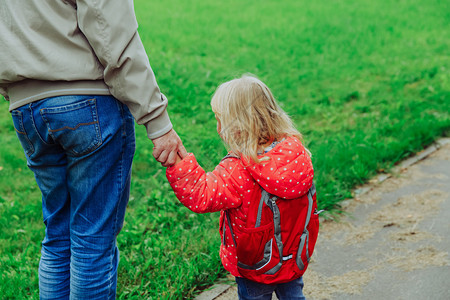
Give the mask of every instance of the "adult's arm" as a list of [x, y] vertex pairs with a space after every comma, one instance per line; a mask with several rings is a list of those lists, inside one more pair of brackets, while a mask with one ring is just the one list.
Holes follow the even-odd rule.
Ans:
[[[148, 137], [153, 140], [165, 135], [173, 128], [166, 109], [168, 103], [166, 98], [160, 91], [143, 45], [137, 31], [138, 26], [132, 0], [76, 0], [78, 26], [89, 42], [99, 60], [104, 67], [104, 81], [108, 86], [112, 95], [125, 104], [129, 108], [137, 123], [146, 126]], [[176, 145], [179, 141], [174, 141]]]

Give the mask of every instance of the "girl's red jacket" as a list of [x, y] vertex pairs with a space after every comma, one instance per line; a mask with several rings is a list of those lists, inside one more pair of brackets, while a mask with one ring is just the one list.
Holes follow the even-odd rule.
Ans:
[[[222, 160], [218, 166], [211, 172], [205, 172], [197, 162], [193, 154], [189, 154], [182, 161], [166, 170], [166, 176], [178, 199], [193, 212], [202, 213], [221, 211], [220, 225], [222, 240], [220, 255], [224, 268], [233, 275], [243, 277], [237, 266], [237, 252], [229, 229], [223, 236], [227, 210], [235, 238], [238, 244], [246, 228], [256, 223], [248, 217], [249, 208], [261, 200], [261, 187], [271, 194], [283, 199], [296, 199], [300, 201], [286, 201], [294, 204], [293, 210], [303, 211], [307, 210], [308, 203], [307, 194], [313, 183], [314, 172], [310, 157], [301, 142], [295, 137], [288, 137], [262, 156], [270, 159], [257, 163], [244, 158], [229, 157]], [[271, 217], [264, 214], [260, 224], [271, 221], [263, 219]], [[279, 282], [268, 278], [265, 283]], [[294, 280], [288, 274], [284, 281]], [[305, 223], [300, 225], [302, 231]], [[316, 205], [314, 200], [314, 210]]]

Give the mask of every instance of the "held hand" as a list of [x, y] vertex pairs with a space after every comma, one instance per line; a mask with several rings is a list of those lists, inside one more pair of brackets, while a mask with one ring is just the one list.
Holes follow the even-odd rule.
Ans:
[[182, 159], [180, 155], [178, 153], [176, 159], [174, 166], [175, 165], [177, 165], [180, 161], [181, 163]]
[[177, 161], [177, 157], [178, 155], [181, 159], [187, 156], [187, 152], [182, 143], [181, 140], [175, 131], [172, 128], [169, 132], [162, 136], [152, 140], [154, 146], [153, 151], [153, 155], [157, 161], [161, 163], [163, 167], [168, 167], [174, 165]]

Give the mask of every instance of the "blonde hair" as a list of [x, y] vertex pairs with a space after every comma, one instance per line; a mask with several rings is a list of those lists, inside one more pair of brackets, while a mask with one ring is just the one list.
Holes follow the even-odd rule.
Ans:
[[231, 152], [237, 155], [242, 155], [251, 159], [256, 162], [262, 161], [258, 157], [258, 153], [262, 153], [264, 145], [275, 140], [279, 140], [284, 137], [295, 136], [301, 140], [302, 136], [299, 131], [295, 128], [293, 122], [285, 112], [277, 103], [273, 95], [267, 86], [260, 80], [252, 76], [245, 75], [240, 78], [235, 79], [224, 83], [219, 86], [212, 97], [211, 103], [212, 109], [221, 125], [220, 136], [228, 146]]

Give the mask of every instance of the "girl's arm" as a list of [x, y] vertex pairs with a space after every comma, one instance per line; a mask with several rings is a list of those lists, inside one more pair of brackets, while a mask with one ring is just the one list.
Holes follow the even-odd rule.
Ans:
[[235, 179], [232, 175], [238, 164], [238, 159], [228, 159], [223, 161], [211, 172], [205, 172], [196, 160], [194, 154], [190, 154], [178, 162], [173, 166], [166, 169], [166, 176], [175, 194], [182, 204], [191, 210], [197, 213], [203, 213], [219, 211], [239, 207], [241, 204], [240, 194], [236, 188], [237, 184]]

